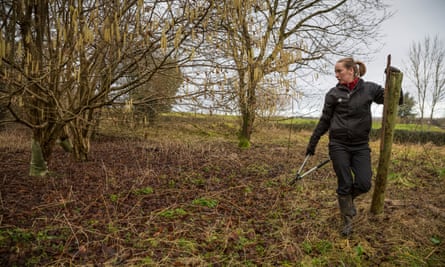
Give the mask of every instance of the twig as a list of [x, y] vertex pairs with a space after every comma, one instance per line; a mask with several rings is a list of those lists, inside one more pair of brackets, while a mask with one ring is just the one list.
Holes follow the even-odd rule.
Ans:
[[435, 247], [425, 258], [426, 261], [431, 255], [432, 257], [432, 253], [433, 255], [434, 253], [438, 248], [439, 247]]
[[108, 174], [107, 169], [103, 160], [101, 161], [103, 170], [105, 175], [105, 191], [108, 191], [109, 185], [108, 187], [109, 183]]
[[[50, 207], [65, 206], [67, 204], [74, 202], [74, 200], [69, 201], [65, 201], [63, 198], [60, 202], [45, 204], [37, 206], [32, 208], [32, 210], [41, 209], [52, 208]], [[1, 194], [0, 196], [1, 198]]]
[[[2, 195], [0, 190], [0, 202], [2, 209], [4, 209], [4, 205]], [[1, 226], [1, 222], [0, 220], [0, 224]]]
[[80, 248], [80, 244], [76, 234], [73, 229], [71, 224], [64, 213], [63, 212], [63, 216], [71, 231], [76, 241], [78, 248]]

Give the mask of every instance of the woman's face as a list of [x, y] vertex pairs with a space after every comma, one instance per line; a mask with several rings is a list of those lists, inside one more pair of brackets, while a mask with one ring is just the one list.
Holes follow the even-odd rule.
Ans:
[[335, 75], [337, 79], [340, 84], [348, 84], [354, 81], [354, 72], [353, 68], [348, 69], [346, 68], [345, 67], [343, 62], [337, 62], [335, 66]]

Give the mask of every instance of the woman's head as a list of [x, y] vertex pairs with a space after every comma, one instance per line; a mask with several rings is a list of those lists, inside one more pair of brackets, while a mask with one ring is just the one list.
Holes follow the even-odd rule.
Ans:
[[366, 67], [364, 63], [360, 61], [355, 61], [353, 58], [349, 57], [338, 60], [335, 66], [335, 75], [339, 82], [339, 83], [343, 84], [347, 84], [352, 82], [357, 77], [362, 77], [366, 72]]

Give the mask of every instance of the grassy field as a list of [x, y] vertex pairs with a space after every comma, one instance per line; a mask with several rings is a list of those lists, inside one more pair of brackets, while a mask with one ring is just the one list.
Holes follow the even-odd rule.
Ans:
[[[397, 130], [404, 130], [417, 132], [419, 131], [432, 132], [436, 132], [445, 133], [445, 128], [433, 125], [427, 123], [423, 124], [415, 123], [403, 123], [397, 122], [395, 128]], [[309, 127], [314, 127], [317, 123], [319, 119], [313, 118], [310, 119], [306, 118], [292, 118], [294, 119], [289, 119], [277, 120], [281, 124], [288, 125], [292, 124], [297, 125], [306, 125]], [[372, 124], [372, 129], [381, 129], [381, 121], [375, 120]]]
[[[134, 127], [114, 121], [104, 121], [101, 125], [101, 134], [91, 142], [92, 151], [88, 162], [76, 162], [58, 147], [49, 163], [50, 175], [43, 178], [31, 178], [27, 174], [30, 157], [29, 146], [30, 132], [17, 126], [0, 132], [0, 266], [445, 266], [445, 147], [431, 144], [394, 144], [384, 214], [375, 215], [368, 212], [373, 191], [357, 199], [358, 214], [354, 219], [354, 234], [346, 240], [339, 233], [341, 223], [335, 195], [336, 179], [330, 164], [303, 179], [292, 186], [288, 184], [303, 161], [305, 149], [311, 130], [294, 131], [276, 124], [258, 121], [250, 149], [238, 149], [237, 144], [238, 118], [222, 116], [195, 116], [182, 114], [163, 116], [156, 126], [148, 128]], [[315, 156], [307, 164], [313, 166], [327, 157], [327, 136], [321, 139]], [[371, 141], [374, 171], [377, 167], [379, 141]]]

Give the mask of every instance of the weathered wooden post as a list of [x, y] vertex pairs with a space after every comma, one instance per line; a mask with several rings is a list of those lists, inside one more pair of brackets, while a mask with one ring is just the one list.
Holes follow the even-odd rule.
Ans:
[[371, 212], [374, 214], [379, 214], [383, 212], [386, 187], [387, 187], [387, 179], [388, 171], [390, 166], [391, 154], [395, 124], [400, 95], [403, 73], [395, 69], [390, 69], [391, 61], [391, 55], [388, 55], [387, 62], [385, 87], [384, 102], [384, 107], [382, 121], [381, 134], [380, 153], [374, 191], [371, 206]]

